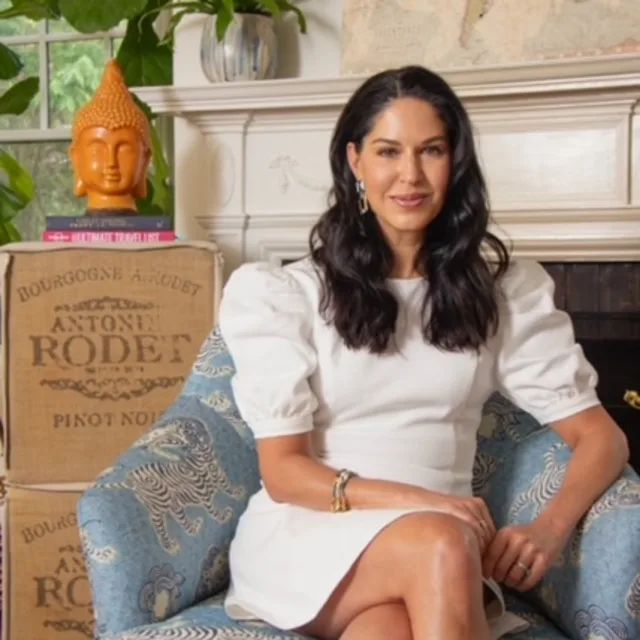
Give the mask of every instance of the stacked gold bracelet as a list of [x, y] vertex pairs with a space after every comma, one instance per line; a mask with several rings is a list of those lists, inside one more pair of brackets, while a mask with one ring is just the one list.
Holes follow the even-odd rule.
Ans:
[[356, 474], [346, 469], [342, 469], [337, 474], [333, 484], [332, 499], [332, 503], [331, 507], [333, 513], [342, 512], [350, 511], [350, 506], [346, 496], [345, 489], [349, 480], [356, 475]]

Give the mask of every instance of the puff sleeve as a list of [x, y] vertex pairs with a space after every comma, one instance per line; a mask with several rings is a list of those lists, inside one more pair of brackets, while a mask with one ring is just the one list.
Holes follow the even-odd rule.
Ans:
[[310, 342], [312, 317], [310, 302], [297, 280], [283, 268], [261, 263], [244, 264], [233, 272], [224, 289], [219, 312], [219, 327], [235, 365], [236, 372], [232, 380], [232, 387], [239, 412], [257, 438], [291, 435], [307, 432], [313, 429], [313, 415], [318, 403], [310, 388], [308, 379], [315, 369], [317, 361], [316, 353]]
[[518, 406], [534, 416], [542, 425], [568, 417], [600, 403], [596, 394], [597, 374], [586, 358], [580, 345], [575, 342], [572, 322], [567, 313], [556, 308], [553, 300], [555, 285], [552, 279], [537, 262], [514, 263], [504, 278], [503, 285], [505, 308], [501, 318], [499, 349], [497, 360], [498, 389]]

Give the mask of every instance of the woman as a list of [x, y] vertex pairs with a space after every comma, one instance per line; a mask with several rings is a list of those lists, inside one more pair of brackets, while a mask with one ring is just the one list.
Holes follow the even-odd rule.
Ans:
[[[569, 317], [553, 307], [553, 283], [538, 264], [510, 264], [504, 245], [487, 230], [489, 218], [485, 187], [475, 152], [470, 121], [459, 99], [440, 77], [420, 67], [410, 67], [378, 74], [359, 87], [339, 118], [330, 149], [334, 202], [312, 230], [310, 256], [284, 268], [258, 264], [244, 265], [233, 273], [224, 291], [219, 324], [238, 370], [233, 382], [238, 408], [256, 436], [263, 487], [252, 499], [239, 524], [230, 552], [232, 586], [225, 605], [235, 618], [261, 618], [275, 626], [327, 640], [487, 640], [519, 627], [503, 611], [498, 581], [522, 591], [533, 587], [558, 557], [581, 516], [624, 468], [629, 453], [624, 435], [600, 405], [595, 392], [596, 375], [574, 339]], [[470, 494], [475, 441], [483, 404], [496, 388], [556, 431], [575, 449], [562, 488], [535, 522], [496, 531], [485, 503]]]

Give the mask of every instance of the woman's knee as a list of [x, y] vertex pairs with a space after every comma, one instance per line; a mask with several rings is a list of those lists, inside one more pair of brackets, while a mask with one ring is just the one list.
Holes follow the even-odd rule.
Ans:
[[412, 640], [411, 626], [407, 610], [403, 603], [388, 603], [375, 606], [365, 610], [354, 618], [340, 637], [340, 640]]
[[381, 553], [388, 553], [390, 564], [396, 567], [406, 567], [413, 574], [418, 575], [417, 567], [433, 576], [434, 571], [440, 570], [448, 574], [454, 573], [461, 578], [470, 573], [477, 573], [480, 569], [480, 548], [476, 537], [471, 527], [461, 520], [447, 514], [427, 512], [407, 515], [391, 524], [379, 539], [384, 548]]

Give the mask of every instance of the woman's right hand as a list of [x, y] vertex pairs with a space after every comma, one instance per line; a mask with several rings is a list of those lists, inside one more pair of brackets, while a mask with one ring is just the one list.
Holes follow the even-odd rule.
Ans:
[[477, 537], [479, 544], [482, 555], [496, 534], [496, 528], [487, 506], [482, 498], [453, 496], [436, 492], [425, 491], [420, 501], [422, 506], [442, 513], [446, 513], [461, 520], [470, 526]]

